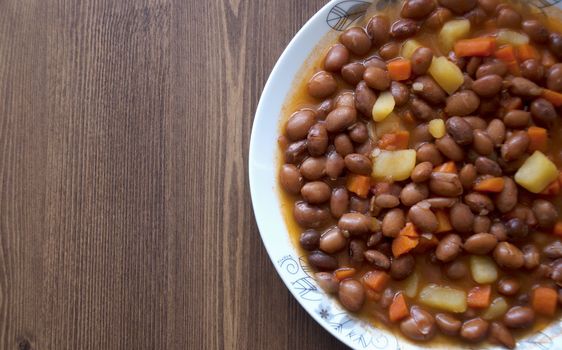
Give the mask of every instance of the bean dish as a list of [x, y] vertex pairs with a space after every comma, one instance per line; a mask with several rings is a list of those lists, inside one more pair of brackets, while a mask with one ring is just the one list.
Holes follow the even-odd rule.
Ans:
[[316, 65], [304, 75], [293, 98], [291, 114], [283, 121], [279, 143], [281, 158], [279, 177], [287, 223], [313, 269], [319, 286], [335, 297], [344, 308], [378, 326], [385, 326], [417, 343], [439, 338], [459, 343], [489, 342], [513, 349], [518, 338], [539, 330], [558, 318], [562, 296], [562, 221], [559, 216], [562, 157], [560, 112], [562, 103], [562, 40], [557, 24], [521, 5], [494, 0], [407, 0], [340, 33], [337, 43], [322, 52]]

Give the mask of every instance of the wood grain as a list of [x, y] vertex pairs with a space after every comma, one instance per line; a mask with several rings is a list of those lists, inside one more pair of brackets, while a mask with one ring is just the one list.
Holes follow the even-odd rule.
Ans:
[[271, 68], [293, 35], [325, 1], [212, 0], [208, 1], [162, 0], [81, 0], [0, 0], [0, 349], [339, 349], [344, 347], [312, 321], [283, 286], [263, 248], [252, 213], [247, 176], [249, 136], [257, 102]]

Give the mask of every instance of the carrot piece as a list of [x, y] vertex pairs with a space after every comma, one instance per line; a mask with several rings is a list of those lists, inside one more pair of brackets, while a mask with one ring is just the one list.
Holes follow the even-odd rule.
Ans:
[[442, 209], [435, 211], [435, 214], [438, 221], [438, 227], [436, 231], [436, 233], [441, 233], [448, 232], [452, 230], [452, 226], [449, 220], [449, 217], [446, 212]]
[[434, 172], [457, 173], [457, 168], [455, 162], [451, 161], [448, 162], [446, 162], [434, 168]]
[[366, 198], [369, 192], [371, 179], [369, 176], [360, 175], [356, 174], [349, 174], [347, 182], [346, 187], [349, 191], [354, 193], [358, 195], [359, 197]]
[[406, 236], [399, 236], [394, 238], [392, 242], [392, 251], [394, 256], [397, 257], [407, 253], [416, 247], [419, 243], [419, 238], [415, 238]]
[[384, 134], [381, 138], [378, 143], [378, 148], [391, 151], [398, 150], [407, 149], [409, 142], [409, 131], [401, 130], [403, 131], [398, 131], [394, 133]]
[[558, 293], [554, 289], [547, 287], [538, 287], [533, 290], [532, 295], [532, 299], [531, 303], [532, 307], [537, 313], [542, 315], [551, 317], [555, 314], [557, 306], [558, 298]]
[[553, 229], [553, 234], [558, 236], [562, 237], [562, 221], [557, 221]]
[[406, 80], [410, 78], [411, 72], [411, 63], [409, 59], [399, 58], [391, 61], [387, 64], [387, 68], [391, 79], [397, 81]]
[[533, 59], [540, 60], [541, 57], [537, 49], [533, 46], [529, 44], [523, 44], [525, 45], [520, 45], [517, 49], [517, 56], [521, 62], [522, 62], [528, 59]]
[[419, 242], [417, 246], [412, 250], [412, 252], [417, 254], [418, 253], [422, 254], [436, 247], [439, 243], [439, 241], [435, 235], [430, 233], [422, 233], [419, 238]]
[[542, 152], [546, 151], [548, 147], [548, 134], [546, 129], [540, 127], [530, 126], [527, 131], [530, 141], [529, 148], [528, 146], [529, 151], [534, 152], [532, 151], [538, 150]]
[[477, 286], [473, 288], [468, 292], [467, 299], [467, 303], [469, 307], [474, 308], [486, 308], [490, 305], [491, 291], [491, 285], [484, 285], [482, 286]]
[[409, 316], [409, 312], [407, 304], [404, 296], [401, 292], [397, 292], [394, 296], [393, 300], [389, 308], [389, 318], [391, 322], [396, 322], [408, 316]]
[[480, 181], [473, 186], [474, 190], [484, 192], [501, 192], [503, 189], [505, 180], [501, 177], [494, 177], [490, 178], [487, 178]]
[[558, 107], [562, 106], [562, 93], [547, 89], [543, 89], [542, 97], [549, 101], [550, 102], [556, 107]]
[[520, 76], [520, 68], [516, 58], [515, 51], [512, 45], [505, 45], [495, 51], [495, 57], [503, 61], [508, 67], [509, 72], [516, 76]]
[[408, 222], [401, 230], [399, 233], [399, 236], [406, 236], [412, 238], [418, 238], [419, 236], [419, 234], [416, 227], [410, 222]]
[[479, 37], [481, 38], [476, 38], [460, 40], [455, 43], [454, 48], [455, 55], [458, 57], [477, 56], [490, 56], [494, 52], [496, 44], [495, 38], [491, 37]]
[[390, 280], [390, 276], [385, 272], [377, 270], [373, 270], [366, 273], [363, 277], [363, 282], [367, 287], [376, 292], [381, 292], [386, 286]]
[[355, 268], [351, 268], [343, 267], [344, 268], [340, 268], [334, 271], [334, 277], [339, 281], [341, 281], [347, 278], [349, 278], [353, 276], [356, 272]]

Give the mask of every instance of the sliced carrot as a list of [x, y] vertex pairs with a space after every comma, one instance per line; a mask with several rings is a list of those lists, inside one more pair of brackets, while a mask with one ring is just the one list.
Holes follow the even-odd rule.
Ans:
[[390, 276], [385, 272], [377, 270], [373, 270], [366, 273], [363, 277], [363, 282], [367, 287], [376, 292], [381, 292], [386, 286], [390, 280]]
[[537, 313], [542, 315], [551, 317], [555, 314], [557, 306], [558, 300], [558, 293], [554, 289], [547, 287], [538, 287], [533, 290], [531, 303], [532, 307]]
[[417, 254], [418, 253], [422, 254], [436, 247], [439, 243], [439, 241], [435, 235], [430, 233], [422, 233], [419, 238], [419, 242], [417, 246], [412, 250], [412, 252]]
[[455, 162], [451, 161], [448, 162], [446, 162], [434, 168], [434, 172], [457, 173], [457, 168]]
[[482, 286], [477, 286], [473, 288], [468, 292], [467, 299], [467, 303], [469, 307], [474, 308], [482, 308], [480, 309], [486, 308], [490, 305], [491, 291], [491, 285], [484, 285]]
[[543, 89], [542, 97], [551, 102], [554, 106], [558, 107], [562, 106], [562, 93], [547, 89]]
[[339, 281], [341, 281], [347, 278], [349, 278], [353, 276], [356, 272], [355, 268], [351, 268], [343, 267], [345, 268], [340, 268], [334, 271], [334, 277]]
[[515, 51], [512, 45], [505, 45], [494, 52], [495, 57], [503, 61], [507, 66], [510, 73], [516, 76], [520, 76], [520, 68], [516, 58]]
[[369, 192], [371, 181], [371, 177], [367, 176], [355, 174], [349, 174], [347, 182], [346, 187], [349, 191], [354, 193], [358, 195], [359, 197], [366, 198]]
[[446, 212], [442, 209], [435, 211], [435, 214], [438, 221], [438, 227], [436, 231], [436, 233], [441, 233], [448, 232], [452, 230], [452, 226], [449, 220], [449, 217]]
[[394, 256], [397, 257], [407, 253], [416, 247], [419, 243], [419, 238], [414, 238], [406, 236], [399, 236], [394, 238], [392, 242], [392, 251]]
[[411, 63], [409, 59], [399, 58], [391, 61], [387, 64], [387, 68], [391, 79], [396, 81], [400, 81], [409, 79], [411, 75]]
[[555, 180], [544, 189], [540, 194], [545, 195], [550, 195], [548, 196], [557, 195], [560, 193], [560, 184], [559, 180]]
[[548, 147], [548, 133], [546, 129], [540, 127], [530, 126], [527, 131], [530, 141], [529, 145], [528, 150], [532, 152], [538, 150], [542, 152], [546, 151]]
[[529, 44], [525, 44], [518, 47], [517, 48], [517, 56], [521, 62], [522, 62], [528, 59], [533, 59], [540, 60], [541, 56], [537, 49], [533, 46]]
[[394, 296], [393, 300], [389, 308], [389, 318], [391, 322], [396, 322], [410, 315], [409, 314], [408, 306], [404, 296], [401, 292], [397, 292]]
[[457, 57], [478, 56], [490, 56], [494, 51], [496, 46], [496, 42], [495, 38], [491, 37], [481, 37], [479, 38], [466, 39], [457, 41], [454, 45], [454, 52]]
[[487, 178], [480, 181], [474, 185], [473, 189], [477, 191], [484, 192], [500, 192], [503, 190], [505, 181], [504, 178], [500, 177], [490, 177], [492, 178]]
[[408, 222], [401, 230], [399, 233], [399, 236], [405, 236], [413, 238], [418, 238], [419, 236], [419, 234], [416, 227], [410, 222]]
[[562, 237], [562, 221], [557, 221], [553, 229], [553, 234], [554, 234], [558, 236]]
[[398, 150], [407, 149], [409, 142], [409, 132], [405, 130], [401, 130], [393, 133], [384, 134], [381, 138], [378, 143], [378, 148], [391, 151]]

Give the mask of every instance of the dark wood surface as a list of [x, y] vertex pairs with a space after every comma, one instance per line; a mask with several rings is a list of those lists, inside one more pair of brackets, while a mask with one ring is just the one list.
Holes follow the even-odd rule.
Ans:
[[314, 322], [287, 292], [262, 246], [251, 208], [247, 176], [247, 155], [253, 116], [264, 83], [277, 58], [298, 29], [326, 0], [211, 0], [103, 0], [59, 1], [47, 0], [0, 0], [0, 349], [339, 349], [344, 347]]

